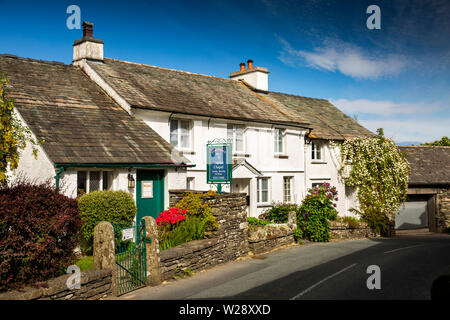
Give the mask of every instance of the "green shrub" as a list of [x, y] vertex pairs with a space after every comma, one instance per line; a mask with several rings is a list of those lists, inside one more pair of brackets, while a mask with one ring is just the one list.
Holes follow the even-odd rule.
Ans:
[[303, 240], [303, 231], [302, 229], [297, 227], [294, 231], [294, 237], [297, 242], [301, 241], [302, 238]]
[[160, 250], [168, 249], [190, 241], [203, 239], [206, 228], [207, 222], [203, 217], [199, 216], [188, 216], [186, 219], [174, 225], [170, 228], [163, 226], [160, 227], [159, 238], [159, 246]]
[[298, 206], [296, 204], [274, 203], [271, 208], [265, 211], [262, 216], [267, 220], [272, 221], [275, 223], [287, 223], [288, 221], [288, 216], [289, 212], [298, 210]]
[[297, 227], [302, 230], [303, 236], [311, 241], [318, 242], [326, 242], [330, 240], [329, 224], [328, 220], [336, 220], [337, 216], [336, 205], [333, 201], [338, 201], [336, 187], [332, 187], [327, 183], [308, 190], [309, 194], [305, 198], [297, 211]]
[[189, 217], [195, 216], [200, 217], [205, 220], [206, 224], [206, 231], [216, 230], [218, 227], [218, 223], [216, 219], [213, 215], [209, 203], [205, 203], [200, 197], [205, 196], [213, 195], [213, 193], [209, 192], [204, 194], [198, 194], [190, 193], [182, 198], [174, 207], [179, 209], [186, 210], [186, 215]]
[[339, 219], [339, 220], [348, 224], [348, 227], [352, 229], [355, 229], [359, 227], [359, 220], [357, 218], [349, 216], [345, 216]]
[[81, 248], [84, 254], [91, 255], [93, 247], [93, 235], [95, 226], [102, 221], [107, 221], [111, 223], [115, 226], [124, 226], [129, 225], [135, 218], [137, 210], [133, 197], [130, 193], [123, 191], [115, 191], [106, 190], [102, 191], [95, 191], [84, 195], [78, 198], [78, 207], [84, 224], [81, 230], [82, 241]]
[[267, 225], [272, 223], [274, 222], [260, 219], [253, 217], [248, 217], [247, 220], [248, 224], [251, 225], [258, 226], [262, 226]]

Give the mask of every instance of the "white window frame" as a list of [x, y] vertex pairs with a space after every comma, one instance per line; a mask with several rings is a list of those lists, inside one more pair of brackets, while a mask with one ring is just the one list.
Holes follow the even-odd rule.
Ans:
[[[292, 176], [284, 176], [283, 179], [283, 202], [286, 203], [292, 203], [293, 201], [293, 185], [294, 177]], [[286, 188], [286, 181], [288, 181], [289, 190], [289, 194], [286, 193], [287, 189]], [[288, 197], [290, 199], [287, 199], [287, 195]]]
[[[270, 190], [270, 178], [268, 177], [260, 177], [262, 178], [257, 178], [257, 204], [260, 205], [268, 205], [270, 202], [271, 195]], [[262, 197], [263, 191], [267, 191], [267, 201], [262, 201]], [[262, 181], [265, 180], [267, 181], [267, 189], [265, 190], [262, 189]]]
[[[275, 128], [274, 131], [273, 139], [274, 147], [274, 153], [277, 155], [284, 155], [286, 152], [285, 134], [286, 130], [283, 128]], [[279, 142], [281, 141], [281, 150], [279, 150]], [[281, 136], [281, 140], [280, 139]]]
[[[91, 172], [100, 172], [99, 183], [99, 189], [93, 191], [109, 190], [113, 190], [114, 188], [114, 176], [112, 175], [113, 171], [114, 170], [107, 170], [95, 169], [83, 170], [79, 169], [81, 170], [77, 170], [77, 182], [76, 180], [77, 188], [77, 195], [78, 193], [78, 172], [83, 171], [81, 172], [86, 172], [86, 179], [85, 192], [86, 194], [92, 192], [90, 189], [90, 176]], [[103, 189], [103, 176], [104, 172], [106, 172], [111, 175], [109, 175], [110, 180], [109, 182], [109, 186], [111, 186], [107, 189]]]
[[[311, 160], [314, 162], [324, 162], [323, 145], [319, 143], [313, 142], [311, 144]], [[320, 158], [316, 156], [319, 154], [320, 156]]]
[[[169, 143], [173, 146], [178, 150], [183, 151], [191, 151], [192, 143], [192, 125], [191, 120], [187, 119], [170, 119], [169, 124]], [[172, 121], [176, 121], [177, 122], [176, 137], [177, 145], [172, 144]], [[183, 147], [179, 144], [181, 144], [181, 139], [182, 135], [187, 136], [187, 146]], [[186, 121], [188, 125], [187, 134], [184, 134], [183, 129], [181, 129], [181, 123]]]
[[186, 189], [189, 190], [195, 190], [195, 177], [187, 177], [186, 180]]
[[[244, 154], [246, 149], [246, 145], [245, 132], [246, 127], [244, 124], [240, 124], [228, 123], [227, 126], [227, 139], [231, 138], [232, 144], [232, 152], [235, 153], [240, 154]], [[237, 142], [236, 144], [237, 138], [237, 127], [243, 128], [242, 129], [242, 150], [237, 150]], [[232, 132], [231, 136], [229, 135], [230, 131]]]

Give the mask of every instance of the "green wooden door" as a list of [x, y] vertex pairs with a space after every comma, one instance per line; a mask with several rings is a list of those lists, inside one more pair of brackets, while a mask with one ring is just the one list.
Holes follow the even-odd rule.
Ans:
[[137, 221], [139, 221], [145, 216], [151, 216], [154, 218], [158, 217], [159, 213], [164, 210], [164, 170], [137, 170], [136, 200], [138, 210], [137, 215]]

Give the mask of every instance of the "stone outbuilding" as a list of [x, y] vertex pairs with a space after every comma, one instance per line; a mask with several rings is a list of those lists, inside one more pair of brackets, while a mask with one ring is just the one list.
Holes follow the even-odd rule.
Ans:
[[411, 167], [411, 172], [409, 177], [409, 181], [407, 201], [396, 216], [396, 229], [404, 229], [427, 228], [433, 232], [441, 232], [450, 227], [450, 147], [442, 146], [399, 146], [400, 151], [404, 152]]

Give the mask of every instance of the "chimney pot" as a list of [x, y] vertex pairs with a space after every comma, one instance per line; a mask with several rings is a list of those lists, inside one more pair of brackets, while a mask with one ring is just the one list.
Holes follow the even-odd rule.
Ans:
[[247, 61], [248, 69], [253, 69], [253, 60], [250, 59]]
[[84, 21], [82, 25], [83, 27], [83, 37], [93, 37], [93, 23], [88, 22]]
[[245, 69], [245, 64], [246, 63], [242, 62], [240, 64], [240, 71], [244, 71]]

